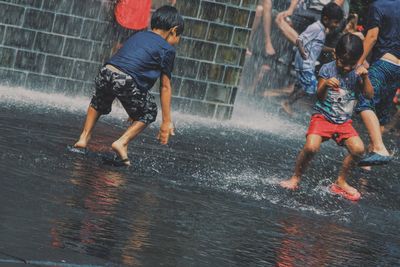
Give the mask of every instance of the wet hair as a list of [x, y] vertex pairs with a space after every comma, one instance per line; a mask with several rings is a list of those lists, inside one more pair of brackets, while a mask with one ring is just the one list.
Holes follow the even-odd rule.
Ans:
[[350, 62], [352, 63], [358, 61], [359, 59], [362, 55], [364, 51], [363, 47], [363, 43], [361, 39], [357, 36], [353, 34], [349, 33], [347, 33], [342, 36], [339, 40], [336, 46], [335, 53], [336, 51], [336, 57], [341, 60], [347, 63]]
[[177, 30], [176, 32], [178, 36], [181, 35], [184, 29], [184, 21], [181, 15], [180, 15], [175, 7], [169, 6], [166, 5], [159, 8], [154, 12], [151, 18], [151, 29], [154, 29], [169, 30], [172, 28], [177, 26]]
[[329, 3], [323, 7], [321, 15], [321, 20], [325, 17], [326, 17], [330, 20], [335, 20], [342, 21], [343, 17], [344, 17], [343, 10], [340, 6], [333, 2], [332, 2], [330, 3]]

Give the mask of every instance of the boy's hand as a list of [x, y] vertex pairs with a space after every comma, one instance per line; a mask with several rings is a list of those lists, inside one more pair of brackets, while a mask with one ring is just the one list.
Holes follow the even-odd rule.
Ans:
[[173, 124], [172, 122], [163, 122], [160, 127], [160, 130], [157, 136], [157, 138], [160, 142], [162, 144], [167, 144], [170, 135], [175, 136]]
[[336, 78], [332, 77], [334, 78], [331, 78], [326, 81], [326, 85], [331, 88], [335, 91], [338, 91], [340, 86], [340, 81]]
[[289, 17], [293, 15], [293, 10], [289, 9], [287, 10], [286, 10], [278, 14], [279, 15], [283, 17], [284, 18]]
[[360, 66], [356, 69], [356, 74], [362, 77], [362, 78], [366, 78], [368, 75], [368, 70], [362, 65]]
[[296, 41], [296, 45], [303, 60], [307, 60], [308, 56], [305, 50], [303, 43], [301, 39], [297, 39]]

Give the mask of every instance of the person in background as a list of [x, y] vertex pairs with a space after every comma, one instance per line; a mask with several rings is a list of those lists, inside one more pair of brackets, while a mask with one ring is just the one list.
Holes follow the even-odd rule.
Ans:
[[272, 44], [271, 37], [271, 32], [272, 10], [272, 0], [259, 0], [258, 4], [256, 8], [254, 20], [252, 27], [251, 32], [249, 39], [250, 44], [246, 54], [251, 55], [252, 52], [251, 45], [253, 43], [254, 35], [261, 22], [263, 23], [263, 27], [265, 42], [265, 46], [264, 50], [265, 56], [271, 56], [276, 54], [275, 50]]
[[357, 35], [362, 40], [366, 39], [365, 38], [363, 34], [363, 33], [358, 30], [358, 15], [354, 13], [350, 13], [346, 21], [346, 25], [344, 30], [343, 33], [351, 33]]
[[366, 58], [372, 53], [369, 70], [369, 76], [375, 92], [373, 99], [368, 99], [362, 96], [360, 96], [357, 112], [359, 112], [369, 134], [370, 142], [370, 151], [368, 155], [358, 163], [361, 166], [367, 166], [388, 164], [393, 159], [383, 142], [382, 133], [384, 126], [390, 122], [390, 112], [393, 105], [393, 100], [397, 90], [400, 86], [400, 17], [398, 13], [400, 6], [399, 0], [377, 0], [372, 3], [369, 9], [366, 28], [367, 32], [364, 42], [364, 52], [358, 63], [359, 67], [365, 64]]
[[[278, 27], [281, 31], [284, 36], [290, 41], [296, 40], [299, 32], [303, 32], [309, 25], [319, 20], [320, 20], [322, 11], [324, 6], [333, 1], [330, 0], [291, 0], [290, 6], [286, 11], [280, 12], [277, 16], [275, 21]], [[337, 0], [333, 2], [339, 5], [343, 10], [345, 19], [347, 17], [349, 9], [349, 0]]]
[[340, 6], [334, 3], [330, 3], [323, 7], [320, 19], [312, 24], [303, 32], [299, 35], [295, 32], [291, 35], [289, 40], [296, 45], [297, 49], [295, 59], [296, 76], [297, 80], [294, 86], [293, 92], [291, 93], [286, 101], [282, 102], [282, 107], [285, 112], [291, 115], [292, 113], [292, 105], [298, 100], [306, 95], [315, 95], [317, 88], [317, 80], [315, 76], [315, 68], [316, 62], [321, 52], [325, 42], [326, 33], [333, 30], [338, 27], [339, 24], [343, 17], [343, 12]]

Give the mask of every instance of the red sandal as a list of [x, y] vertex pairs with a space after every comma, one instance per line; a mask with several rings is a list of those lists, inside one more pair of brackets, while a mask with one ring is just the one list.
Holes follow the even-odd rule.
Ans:
[[332, 184], [330, 187], [330, 189], [331, 193], [342, 196], [343, 197], [347, 199], [352, 201], [356, 201], [360, 199], [361, 198], [361, 194], [358, 191], [354, 194], [350, 194], [343, 189], [337, 185], [336, 184]]

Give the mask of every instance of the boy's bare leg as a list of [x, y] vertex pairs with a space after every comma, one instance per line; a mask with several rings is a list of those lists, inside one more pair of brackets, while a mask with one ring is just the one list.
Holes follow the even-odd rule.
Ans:
[[354, 166], [357, 160], [361, 159], [364, 153], [364, 146], [362, 141], [359, 136], [355, 136], [350, 138], [345, 141], [346, 146], [350, 154], [346, 156], [343, 162], [342, 167], [339, 173], [339, 175], [335, 183], [341, 188], [349, 194], [352, 195], [357, 194], [358, 190], [348, 184], [346, 180], [348, 176], [350, 171]]
[[283, 109], [287, 114], [292, 115], [293, 115], [292, 105], [298, 100], [306, 95], [305, 91], [302, 90], [295, 87], [295, 85], [294, 84], [292, 93], [289, 95], [288, 100], [285, 101], [281, 103], [281, 105]]
[[250, 54], [252, 53], [252, 43], [254, 36], [255, 33], [261, 21], [263, 15], [263, 11], [264, 9], [262, 5], [257, 5], [255, 12], [255, 15], [252, 27], [250, 34], [248, 47], [247, 49], [247, 53]]
[[84, 126], [81, 134], [79, 139], [74, 145], [74, 147], [81, 148], [86, 148], [89, 141], [90, 140], [93, 129], [97, 121], [101, 114], [91, 106], [90, 105], [87, 111], [87, 114]]
[[[128, 146], [129, 142], [133, 139], [144, 130], [147, 126], [145, 123], [138, 121], [134, 121], [132, 124], [125, 132], [121, 137], [112, 144], [112, 148], [117, 154], [120, 158], [122, 160], [127, 159], [128, 157]], [[130, 165], [130, 162], [126, 162], [126, 165]]]
[[296, 45], [296, 40], [298, 39], [299, 35], [290, 24], [286, 21], [286, 17], [281, 13], [276, 17], [276, 20], [275, 20], [278, 27], [281, 31], [284, 36], [293, 44]]
[[300, 181], [302, 175], [315, 154], [319, 151], [320, 146], [322, 142], [322, 137], [318, 135], [314, 134], [307, 135], [306, 143], [303, 148], [299, 154], [297, 158], [294, 174], [290, 179], [282, 181], [280, 184], [283, 188], [294, 190], [298, 188], [298, 184]]
[[265, 53], [272, 56], [276, 53], [271, 40], [271, 34], [272, 6], [272, 1], [270, 0], [264, 0], [263, 7], [264, 10], [263, 15], [264, 26], [265, 42]]
[[384, 145], [381, 132], [382, 130], [380, 126], [379, 121], [375, 113], [371, 110], [365, 110], [360, 113], [360, 114], [363, 121], [368, 131], [372, 148], [372, 151], [381, 155], [385, 156], [389, 156], [389, 153]]

